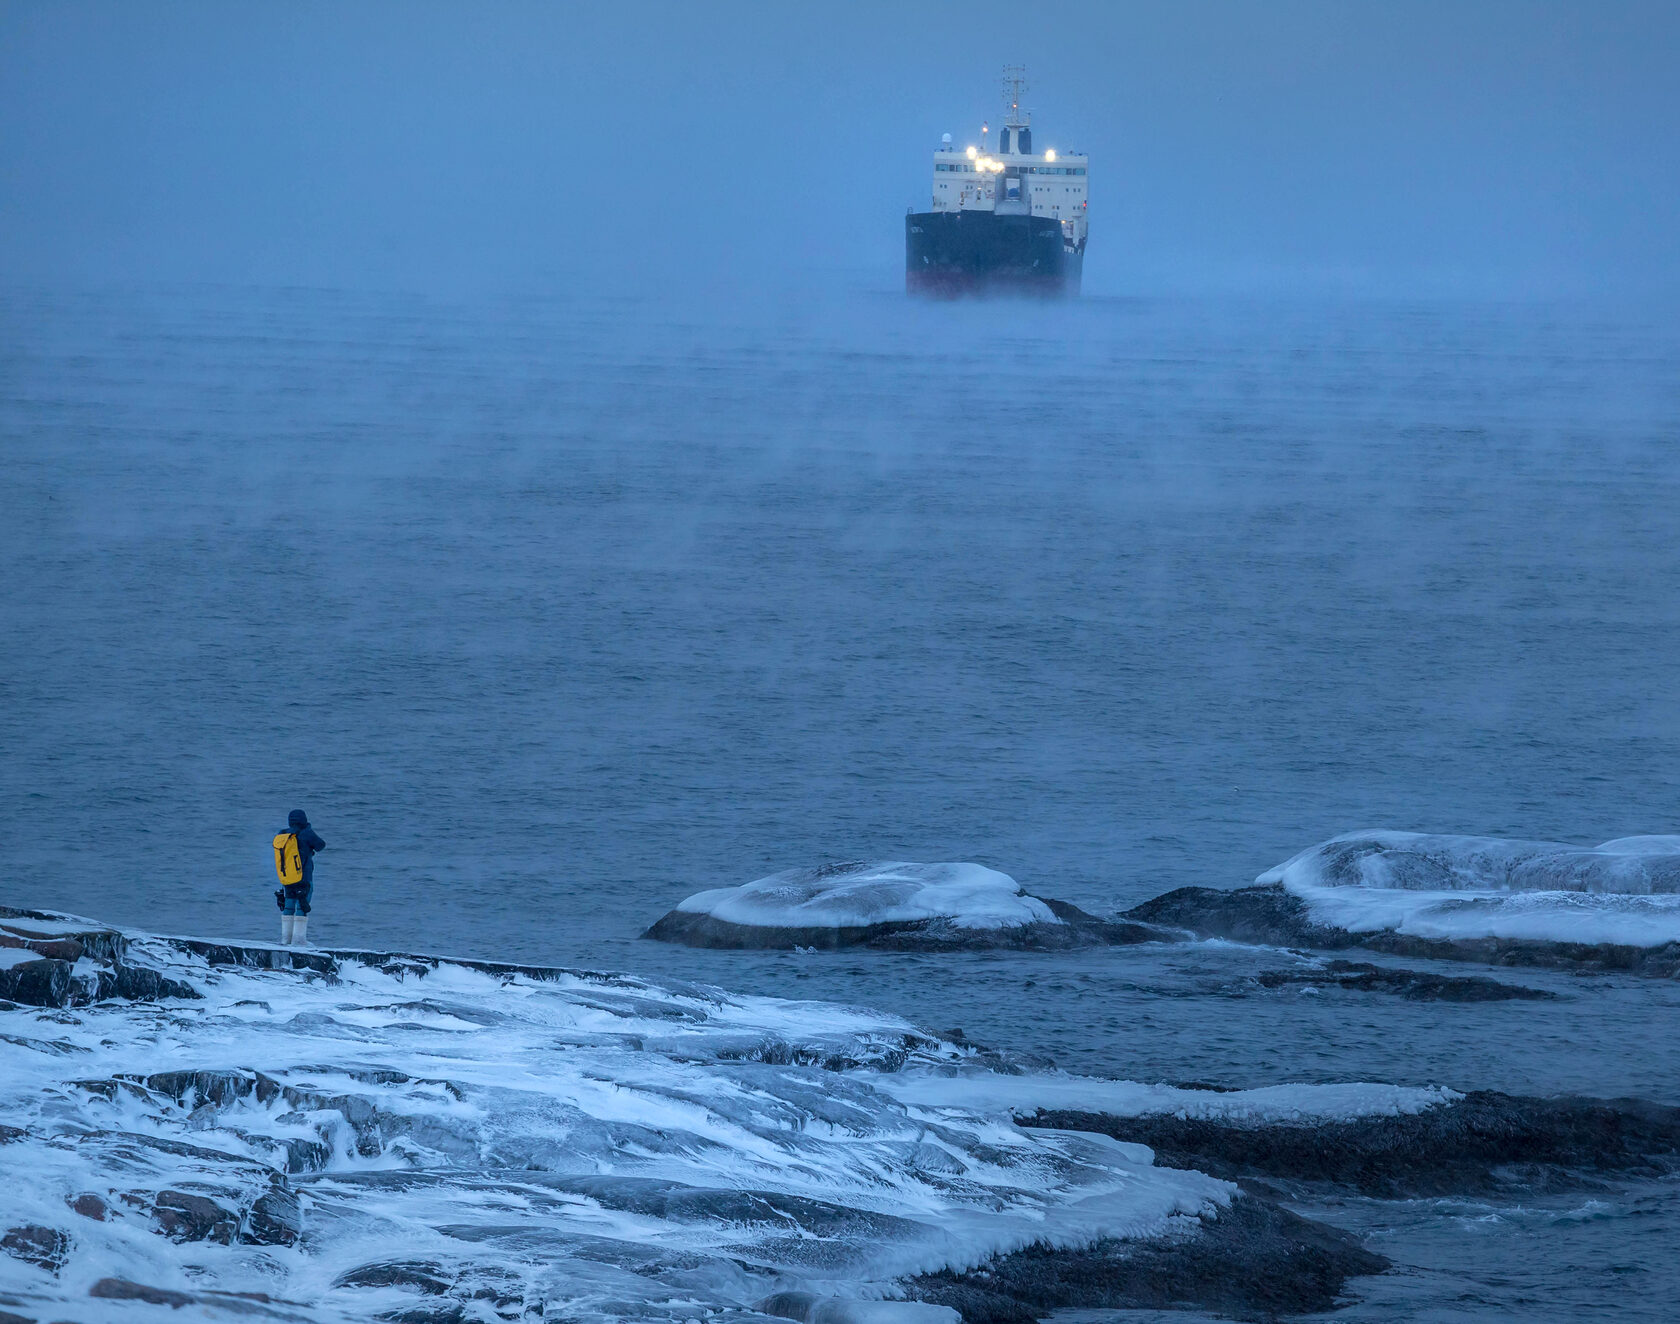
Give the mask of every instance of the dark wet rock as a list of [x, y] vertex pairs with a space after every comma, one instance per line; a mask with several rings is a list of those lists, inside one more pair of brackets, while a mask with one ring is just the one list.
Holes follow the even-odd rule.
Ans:
[[0, 998], [25, 1005], [44, 1007], [64, 1007], [70, 1004], [72, 986], [72, 963], [52, 958], [39, 958], [0, 969]]
[[891, 951], [933, 951], [1018, 950], [1062, 951], [1090, 947], [1185, 941], [1183, 933], [1127, 920], [1107, 921], [1068, 903], [1037, 897], [1062, 923], [1034, 923], [1002, 928], [965, 928], [943, 919], [886, 922], [862, 926], [797, 927], [737, 924], [700, 913], [671, 910], [641, 935], [645, 938], [703, 948], [773, 950], [866, 948]]
[[286, 1156], [286, 1172], [291, 1175], [318, 1172], [326, 1167], [332, 1156], [331, 1148], [324, 1142], [299, 1138], [288, 1138], [284, 1141]]
[[1477, 1090], [1458, 1101], [1408, 1115], [1367, 1117], [1345, 1122], [1248, 1126], [1166, 1115], [1125, 1118], [1074, 1111], [1047, 1111], [1021, 1120], [1023, 1125], [1096, 1132], [1151, 1146], [1160, 1166], [1194, 1169], [1234, 1181], [1258, 1180], [1345, 1189], [1380, 1198], [1403, 1198], [1560, 1188], [1592, 1181], [1602, 1175], [1666, 1176], [1680, 1171], [1680, 1109], [1636, 1100], [1540, 1099]]
[[938, 1041], [928, 1036], [907, 1034], [901, 1037], [881, 1039], [862, 1038], [851, 1046], [852, 1052], [835, 1052], [816, 1046], [789, 1041], [778, 1037], [757, 1038], [736, 1047], [724, 1046], [715, 1052], [718, 1061], [747, 1061], [779, 1066], [793, 1065], [818, 1067], [836, 1073], [866, 1069], [891, 1073], [901, 1070], [915, 1051], [936, 1049]]
[[[38, 958], [0, 968], [0, 1000], [29, 1006], [62, 1008], [115, 998], [130, 1000], [154, 1000], [165, 997], [200, 998], [197, 991], [150, 968], [125, 963], [126, 940], [113, 931], [93, 930], [72, 934], [41, 933], [11, 924], [0, 928], [0, 948], [27, 952]], [[85, 960], [104, 966], [78, 978], [75, 963]]]
[[392, 1287], [436, 1296], [448, 1293], [453, 1281], [438, 1262], [422, 1260], [394, 1260], [364, 1265], [340, 1275], [333, 1283], [334, 1288], [379, 1288]]
[[67, 1200], [68, 1206], [79, 1215], [98, 1221], [107, 1221], [111, 1215], [111, 1211], [104, 1199], [94, 1193], [83, 1193]]
[[1358, 945], [1356, 937], [1344, 930], [1319, 925], [1312, 921], [1307, 904], [1279, 884], [1228, 890], [1198, 887], [1177, 888], [1125, 912], [1123, 918], [1139, 922], [1176, 927], [1206, 937], [1216, 937], [1247, 944], [1338, 950]]
[[89, 1291], [90, 1296], [97, 1299], [122, 1300], [137, 1300], [148, 1304], [169, 1306], [177, 1309], [195, 1303], [199, 1298], [193, 1294], [137, 1283], [113, 1277], [98, 1280]]
[[0, 1307], [0, 1324], [39, 1324], [34, 1317], [19, 1315], [4, 1309]]
[[131, 1001], [156, 1001], [164, 998], [199, 999], [202, 995], [189, 984], [169, 978], [150, 968], [119, 963], [110, 969], [98, 972], [98, 987], [93, 999], [100, 1001], [116, 998]]
[[[136, 1172], [157, 1168], [157, 1155], [169, 1154], [176, 1185], [155, 1190], [139, 1184], [118, 1194], [121, 1204], [151, 1218], [154, 1231], [180, 1242], [209, 1241], [224, 1244], [293, 1245], [303, 1233], [301, 1204], [286, 1174], [247, 1157], [183, 1141], [135, 1132], [96, 1131], [79, 1134], [75, 1143], [97, 1151], [96, 1161], [108, 1168]], [[98, 1195], [84, 1194], [71, 1202], [72, 1209], [97, 1219], [110, 1210]]]
[[1496, 966], [1627, 973], [1666, 978], [1680, 977], [1680, 942], [1651, 948], [1492, 938], [1449, 940], [1423, 938], [1389, 931], [1354, 933], [1314, 922], [1306, 903], [1279, 883], [1228, 890], [1190, 887], [1170, 891], [1123, 914], [1122, 919], [1179, 928], [1198, 935], [1250, 944], [1330, 950], [1358, 947], [1412, 959], [1439, 959], [1476, 962]]
[[29, 1134], [26, 1129], [9, 1125], [0, 1125], [0, 1144], [6, 1144], [21, 1140]]
[[262, 969], [291, 970], [306, 970], [335, 976], [338, 965], [332, 956], [322, 951], [304, 949], [223, 943], [187, 938], [170, 938], [165, 940], [173, 947], [202, 957], [207, 964]]
[[260, 1103], [267, 1103], [282, 1091], [279, 1082], [259, 1072], [243, 1069], [214, 1070], [187, 1070], [156, 1073], [146, 1076], [117, 1076], [118, 1081], [134, 1081], [182, 1106], [196, 1107], [207, 1104], [219, 1108], [226, 1107], [244, 1099], [253, 1098]]
[[1267, 971], [1255, 976], [1256, 983], [1268, 988], [1295, 986], [1334, 986], [1345, 990], [1389, 993], [1411, 1001], [1481, 1002], [1504, 1000], [1553, 1000], [1559, 995], [1545, 990], [1510, 984], [1483, 976], [1447, 976], [1336, 959], [1310, 969]]
[[1364, 1248], [1354, 1237], [1248, 1195], [1238, 1195], [1229, 1207], [1203, 1219], [1187, 1234], [1141, 1243], [1104, 1240], [1082, 1250], [1053, 1249], [1039, 1244], [989, 1261], [976, 1270], [921, 1275], [906, 1286], [912, 1299], [949, 1306], [961, 1312], [965, 1324], [1024, 1324], [1060, 1308], [1159, 1309], [1193, 1307], [1252, 1319], [1327, 1310], [1336, 1305], [1348, 1278], [1385, 1272], [1390, 1262]]
[[39, 956], [73, 963], [82, 958], [85, 951], [83, 944], [74, 938], [27, 938], [0, 928], [0, 949], [25, 950]]
[[75, 927], [86, 923], [77, 917], [0, 905], [0, 946], [6, 937], [24, 940], [28, 944], [70, 942], [78, 948], [78, 956], [66, 958], [73, 960], [84, 954], [99, 961], [120, 962], [126, 957], [127, 941], [119, 931], [94, 925], [85, 928]]
[[25, 1225], [8, 1229], [0, 1238], [0, 1250], [15, 1258], [35, 1265], [56, 1274], [68, 1259], [70, 1240], [67, 1234], [57, 1229], [36, 1225]]
[[152, 1212], [158, 1231], [176, 1242], [212, 1241], [221, 1244], [232, 1244], [238, 1235], [240, 1219], [237, 1212], [207, 1197], [166, 1188], [157, 1194]]
[[302, 1216], [299, 1198], [287, 1182], [277, 1178], [271, 1184], [269, 1191], [254, 1201], [249, 1210], [239, 1237], [240, 1241], [248, 1244], [287, 1245], [295, 1244], [302, 1232]]
[[[8, 1034], [0, 1034], [0, 1042], [10, 1043], [37, 1052], [62, 1057], [93, 1054], [94, 1050], [88, 1046], [74, 1044], [64, 1040], [46, 1040]], [[16, 1006], [17, 1004], [0, 1003], [0, 1009]]]

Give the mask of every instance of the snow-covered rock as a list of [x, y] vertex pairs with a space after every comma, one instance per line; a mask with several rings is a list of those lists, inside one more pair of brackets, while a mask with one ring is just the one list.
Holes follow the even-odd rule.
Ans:
[[1645, 836], [1622, 838], [1589, 848], [1547, 842], [1381, 830], [1343, 834], [1309, 848], [1257, 877], [1257, 884], [1280, 882], [1297, 892], [1326, 887], [1354, 886], [1384, 890], [1502, 892], [1575, 892], [1599, 894], [1680, 895], [1680, 836]]
[[785, 871], [738, 886], [705, 891], [686, 898], [643, 935], [698, 946], [767, 948], [873, 946], [904, 948], [1045, 947], [1055, 949], [1100, 943], [1160, 940], [1164, 935], [1129, 925], [1107, 923], [1066, 903], [1028, 895], [1011, 876], [974, 863], [843, 863]]
[[1307, 902], [1314, 922], [1357, 934], [1388, 931], [1437, 940], [1487, 939], [1650, 948], [1680, 941], [1680, 836], [1648, 836], [1619, 839], [1589, 848], [1543, 842], [1367, 830], [1332, 838], [1259, 875], [1257, 885], [1278, 883]]
[[1244, 942], [1332, 949], [1360, 946], [1402, 955], [1474, 960], [1502, 964], [1626, 970], [1666, 977], [1680, 974], [1680, 836], [1640, 836], [1582, 848], [1554, 843], [1376, 830], [1344, 834], [1314, 846], [1258, 876], [1253, 887], [1231, 890], [1184, 887], [1136, 907], [1121, 918]]

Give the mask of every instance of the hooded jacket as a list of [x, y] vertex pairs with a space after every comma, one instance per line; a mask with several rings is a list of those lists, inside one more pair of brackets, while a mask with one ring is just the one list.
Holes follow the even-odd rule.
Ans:
[[304, 811], [294, 809], [289, 814], [287, 831], [296, 833], [302, 870], [302, 886], [311, 886], [313, 879], [313, 855], [326, 848], [326, 843], [309, 824]]

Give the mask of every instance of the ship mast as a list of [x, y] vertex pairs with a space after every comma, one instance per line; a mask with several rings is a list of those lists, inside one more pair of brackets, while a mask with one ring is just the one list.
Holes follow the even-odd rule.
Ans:
[[1003, 66], [1002, 86], [1005, 111], [1005, 123], [1007, 127], [1023, 127], [1030, 124], [1030, 115], [1023, 117], [1021, 103], [1025, 93], [1029, 90], [1025, 77], [1025, 66], [1016, 64]]

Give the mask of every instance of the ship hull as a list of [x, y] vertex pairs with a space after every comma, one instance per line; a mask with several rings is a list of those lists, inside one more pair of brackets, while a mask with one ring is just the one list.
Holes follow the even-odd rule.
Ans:
[[910, 213], [906, 218], [906, 288], [909, 293], [937, 297], [1006, 293], [1058, 298], [1079, 293], [1084, 248], [1065, 244], [1060, 222], [1054, 218], [975, 211]]

